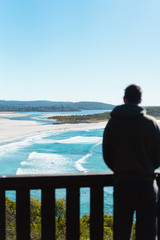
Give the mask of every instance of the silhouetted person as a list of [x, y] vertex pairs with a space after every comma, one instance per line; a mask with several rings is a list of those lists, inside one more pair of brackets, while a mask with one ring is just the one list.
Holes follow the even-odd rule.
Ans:
[[111, 117], [104, 131], [103, 142], [103, 153], [104, 161], [114, 173], [114, 240], [129, 240], [130, 238], [134, 211], [136, 211], [136, 240], [156, 240], [156, 225], [157, 203], [157, 198], [158, 188], [154, 180], [155, 178], [154, 170], [160, 166], [160, 131], [155, 119], [153, 117], [146, 115], [146, 112], [144, 108], [138, 106], [141, 101], [141, 96], [142, 92], [140, 87], [137, 85], [130, 85], [125, 89], [124, 100], [124, 104], [116, 107], [111, 113]]

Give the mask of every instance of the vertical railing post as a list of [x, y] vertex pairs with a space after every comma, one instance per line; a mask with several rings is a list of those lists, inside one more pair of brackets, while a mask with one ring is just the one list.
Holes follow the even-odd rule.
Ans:
[[[157, 215], [157, 225], [158, 229], [157, 232], [158, 236], [158, 240], [160, 240], [160, 196], [158, 199], [158, 208], [157, 212], [158, 210]], [[160, 174], [157, 174], [157, 183], [160, 190]]]
[[24, 188], [22, 189], [18, 189], [16, 192], [16, 224], [17, 236], [17, 240], [21, 240], [25, 239], [26, 240], [30, 240], [30, 192], [28, 189], [24, 189]]
[[79, 188], [74, 187], [70, 187], [68, 188], [67, 189], [67, 202], [66, 217], [66, 239], [69, 240], [73, 239], [75, 240], [79, 240], [80, 238], [80, 203]]
[[98, 185], [96, 186], [91, 187], [91, 195], [90, 212], [90, 239], [93, 240], [97, 239], [99, 240], [103, 240], [103, 187], [102, 187]]
[[55, 189], [51, 187], [47, 187], [43, 189], [42, 190], [42, 205], [41, 209], [42, 215], [42, 240], [54, 240], [55, 238]]
[[6, 239], [5, 232], [6, 223], [5, 222], [5, 191], [1, 189], [0, 190], [0, 240], [4, 240]]

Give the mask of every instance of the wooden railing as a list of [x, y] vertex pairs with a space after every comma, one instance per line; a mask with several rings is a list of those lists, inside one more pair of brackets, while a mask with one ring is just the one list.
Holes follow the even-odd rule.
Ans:
[[[55, 239], [55, 189], [60, 188], [66, 188], [66, 240], [79, 240], [80, 232], [80, 187], [90, 187], [90, 240], [103, 240], [103, 188], [107, 186], [113, 186], [113, 175], [110, 173], [79, 173], [81, 174], [45, 175], [41, 176], [37, 175], [21, 176], [23, 175], [15, 176], [0, 176], [0, 240], [6, 240], [5, 219], [5, 190], [16, 190], [16, 233], [17, 240], [30, 240], [30, 190], [35, 189], [41, 189], [41, 201], [42, 225], [41, 240], [50, 240]], [[157, 173], [157, 180], [160, 184], [160, 175]]]

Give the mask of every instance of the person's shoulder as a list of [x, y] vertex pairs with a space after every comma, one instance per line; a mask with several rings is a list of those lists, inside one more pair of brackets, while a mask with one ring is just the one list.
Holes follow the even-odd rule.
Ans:
[[158, 125], [157, 122], [156, 118], [150, 115], [146, 114], [144, 114], [143, 117], [143, 119], [147, 122], [151, 124], [153, 124], [157, 126]]
[[157, 121], [156, 118], [150, 115], [149, 116], [146, 112], [146, 114], [144, 114], [144, 118], [149, 121], [153, 121], [156, 122]]

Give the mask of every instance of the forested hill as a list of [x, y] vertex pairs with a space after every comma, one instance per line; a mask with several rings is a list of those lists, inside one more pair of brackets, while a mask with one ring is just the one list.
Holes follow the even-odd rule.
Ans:
[[0, 100], [0, 111], [11, 111], [30, 112], [61, 112], [72, 111], [91, 110], [111, 110], [115, 107], [113, 106], [115, 105], [109, 104], [98, 102], [66, 102], [46, 101], [10, 101]]
[[[85, 115], [77, 115], [61, 116], [55, 116], [55, 115], [48, 118], [48, 119], [52, 119], [57, 121], [52, 124], [70, 123], [72, 124], [75, 123], [87, 123], [105, 121], [109, 119], [110, 117], [110, 113], [109, 111], [107, 112], [95, 114]], [[160, 119], [160, 107], [145, 107], [147, 114], [148, 114], [157, 118], [158, 119]]]

